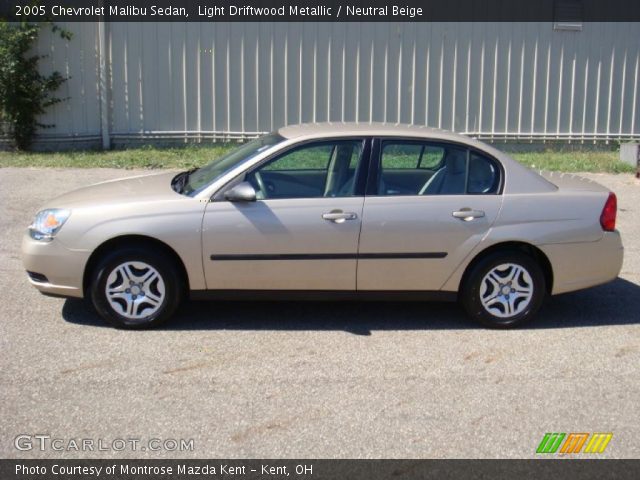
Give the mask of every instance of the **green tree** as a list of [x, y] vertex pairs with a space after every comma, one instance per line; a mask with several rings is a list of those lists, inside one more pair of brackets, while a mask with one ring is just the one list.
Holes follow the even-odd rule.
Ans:
[[6, 21], [0, 21], [0, 120], [3, 132], [11, 137], [16, 147], [23, 150], [29, 148], [36, 130], [54, 126], [40, 123], [37, 118], [49, 107], [64, 100], [51, 95], [68, 79], [56, 71], [46, 75], [41, 74], [38, 67], [39, 61], [47, 56], [33, 54], [33, 48], [36, 43], [41, 29], [46, 26], [65, 40], [70, 40], [71, 33], [49, 22], [36, 23], [28, 22], [10, 23]]

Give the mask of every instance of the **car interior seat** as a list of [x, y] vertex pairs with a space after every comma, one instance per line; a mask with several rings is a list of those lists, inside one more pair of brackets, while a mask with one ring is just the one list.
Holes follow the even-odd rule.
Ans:
[[342, 196], [348, 193], [349, 184], [353, 185], [354, 174], [350, 180], [349, 168], [354, 148], [352, 144], [339, 144], [334, 147], [329, 163], [325, 188], [323, 196], [328, 197]]
[[423, 186], [419, 192], [419, 195], [430, 195], [439, 194], [443, 195], [450, 194], [459, 194], [464, 193], [465, 189], [467, 154], [465, 150], [452, 149], [447, 152], [443, 166], [435, 172]]

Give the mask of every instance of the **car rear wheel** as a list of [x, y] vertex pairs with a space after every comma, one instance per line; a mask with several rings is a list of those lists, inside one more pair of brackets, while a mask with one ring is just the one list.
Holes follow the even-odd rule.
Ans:
[[535, 259], [523, 253], [517, 252], [495, 252], [482, 259], [474, 266], [466, 277], [462, 286], [460, 299], [466, 311], [470, 317], [486, 326], [493, 328], [511, 328], [525, 323], [535, 316], [544, 301], [546, 289], [543, 271]]
[[154, 327], [170, 318], [180, 304], [182, 290], [178, 282], [178, 274], [174, 264], [155, 251], [135, 248], [119, 250], [105, 257], [98, 265], [94, 272], [91, 284], [91, 298], [94, 306], [101, 317], [111, 324], [119, 328], [138, 329]]

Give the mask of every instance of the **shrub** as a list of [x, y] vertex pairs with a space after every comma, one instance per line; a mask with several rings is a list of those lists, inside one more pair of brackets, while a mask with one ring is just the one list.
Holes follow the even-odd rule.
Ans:
[[4, 133], [9, 135], [18, 149], [28, 149], [38, 127], [45, 128], [54, 126], [40, 123], [37, 118], [50, 106], [65, 100], [52, 95], [67, 79], [56, 71], [44, 76], [39, 72], [38, 63], [45, 55], [34, 55], [32, 50], [44, 25], [67, 41], [71, 38], [71, 33], [51, 23], [33, 23], [29, 22], [11, 23], [0, 21], [0, 119]]

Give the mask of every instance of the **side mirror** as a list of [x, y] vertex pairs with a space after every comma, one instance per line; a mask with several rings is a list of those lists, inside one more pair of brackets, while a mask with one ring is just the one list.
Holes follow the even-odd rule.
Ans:
[[249, 182], [243, 181], [232, 188], [225, 192], [224, 197], [227, 200], [231, 202], [252, 202], [256, 201], [256, 192], [253, 186]]

